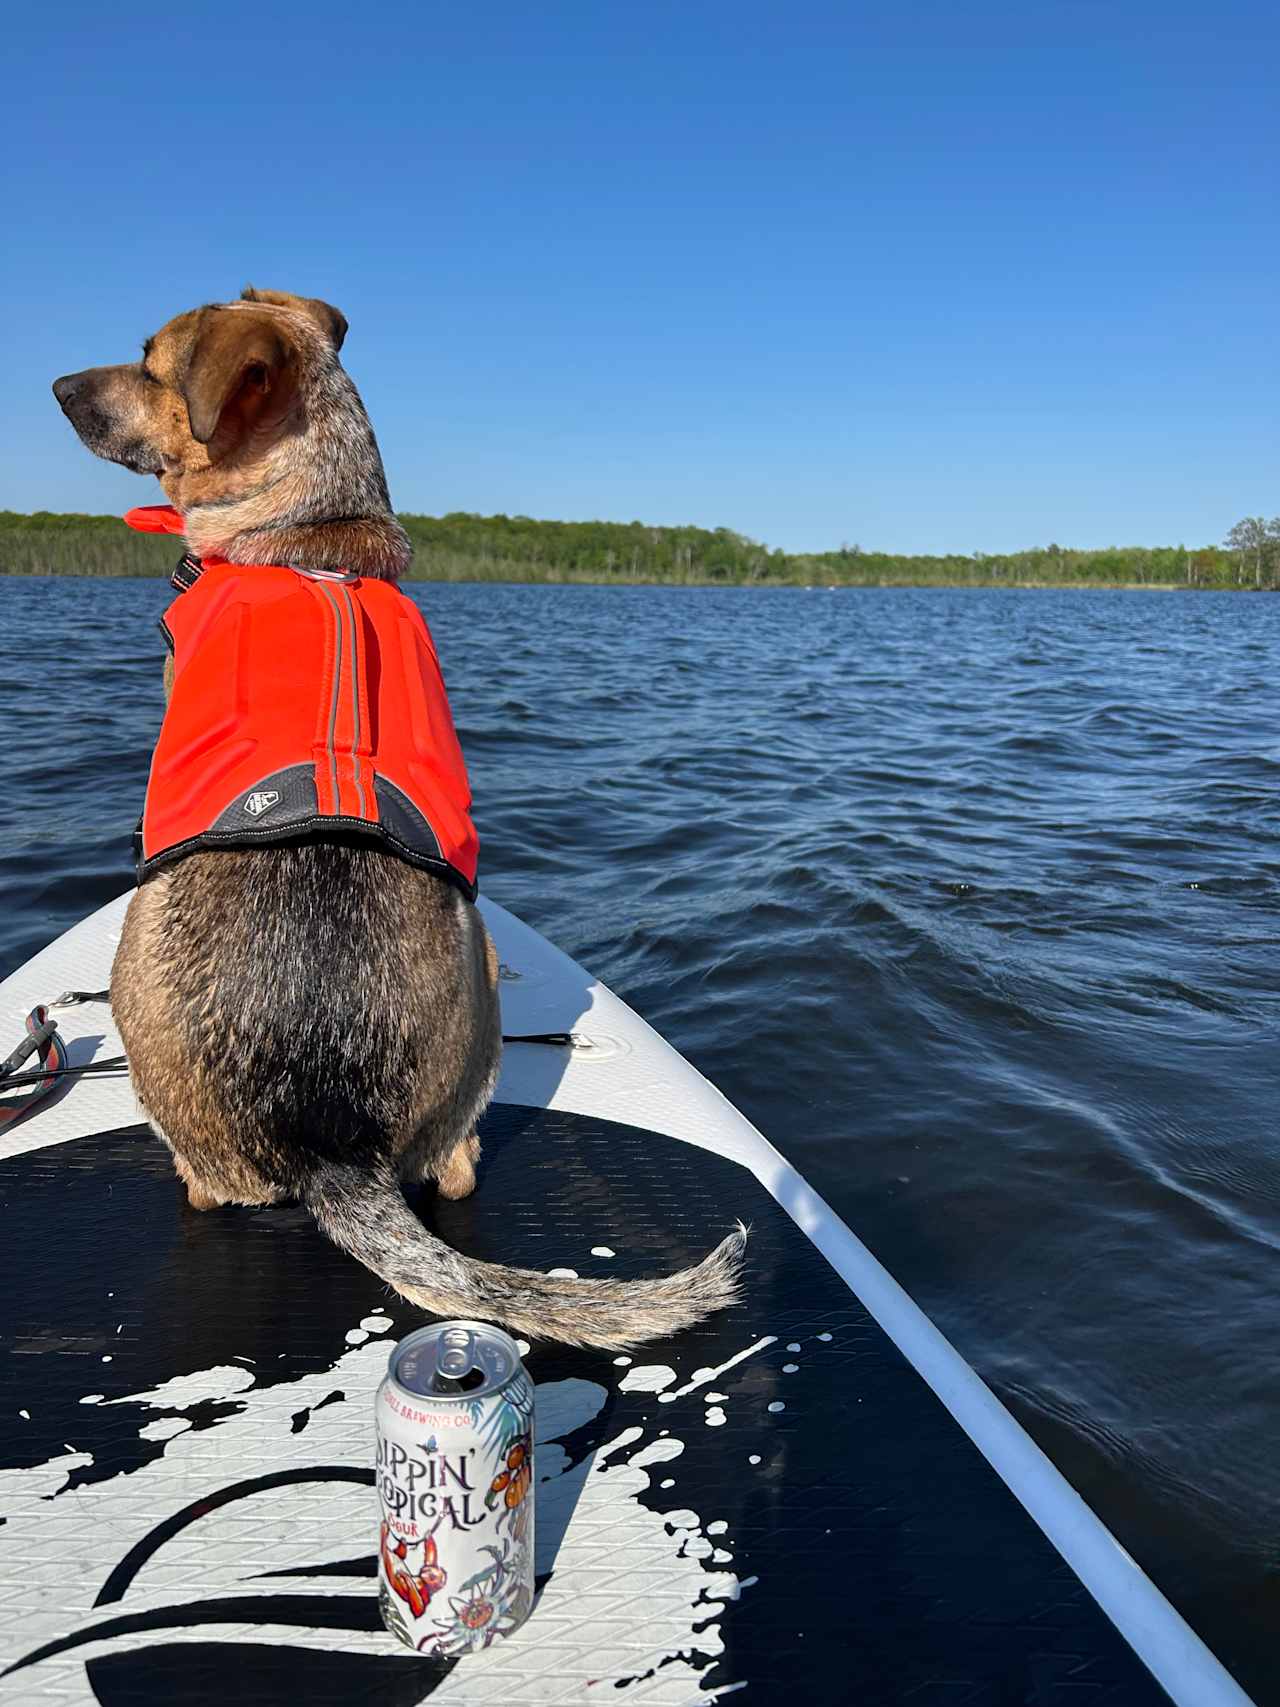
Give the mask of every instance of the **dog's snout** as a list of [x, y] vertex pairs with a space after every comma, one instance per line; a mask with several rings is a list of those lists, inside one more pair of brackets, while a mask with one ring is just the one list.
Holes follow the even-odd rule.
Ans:
[[80, 372], [62, 376], [54, 381], [52, 388], [56, 400], [64, 410], [70, 407], [84, 387], [87, 377], [86, 373]]

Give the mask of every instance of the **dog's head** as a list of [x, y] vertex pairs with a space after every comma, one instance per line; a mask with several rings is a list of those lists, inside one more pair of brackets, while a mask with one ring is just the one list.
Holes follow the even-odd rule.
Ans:
[[171, 503], [183, 514], [188, 542], [200, 554], [219, 553], [241, 563], [285, 561], [312, 568], [343, 566], [367, 575], [396, 578], [412, 557], [409, 540], [392, 514], [380, 454], [360, 398], [337, 358], [348, 326], [341, 312], [317, 299], [248, 288], [237, 302], [205, 306], [177, 316], [145, 342], [141, 361], [67, 375], [54, 382], [53, 394], [90, 451], [137, 472], [156, 474]]
[[185, 476], [205, 474], [231, 459], [243, 463], [246, 448], [258, 458], [267, 454], [273, 441], [288, 431], [318, 380], [334, 366], [348, 326], [340, 311], [319, 300], [248, 288], [238, 302], [201, 307], [175, 317], [145, 342], [140, 362], [86, 369], [54, 381], [54, 395], [83, 442], [96, 455], [142, 473], [180, 484]]

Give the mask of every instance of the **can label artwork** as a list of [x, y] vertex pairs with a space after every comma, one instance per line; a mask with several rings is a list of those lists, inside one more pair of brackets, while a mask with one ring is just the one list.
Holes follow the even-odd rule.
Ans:
[[376, 1480], [381, 1508], [379, 1547], [379, 1599], [384, 1624], [402, 1643], [420, 1653], [451, 1658], [481, 1650], [516, 1630], [530, 1614], [534, 1594], [533, 1388], [513, 1340], [487, 1323], [440, 1323], [410, 1335], [396, 1347], [376, 1399]]

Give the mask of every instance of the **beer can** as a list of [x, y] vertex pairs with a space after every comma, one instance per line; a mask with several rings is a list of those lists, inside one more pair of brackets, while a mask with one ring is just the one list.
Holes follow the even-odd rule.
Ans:
[[490, 1324], [460, 1321], [434, 1324], [411, 1333], [395, 1347], [376, 1397], [376, 1480], [381, 1508], [378, 1575], [380, 1608], [386, 1628], [406, 1646], [422, 1654], [450, 1658], [479, 1651], [517, 1630], [531, 1612], [534, 1588], [533, 1387], [513, 1339]]

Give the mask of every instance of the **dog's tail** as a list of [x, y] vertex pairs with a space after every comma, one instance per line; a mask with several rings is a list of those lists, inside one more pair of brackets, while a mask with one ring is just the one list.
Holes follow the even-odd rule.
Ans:
[[516, 1331], [569, 1344], [620, 1349], [685, 1328], [737, 1300], [747, 1229], [741, 1224], [698, 1265], [662, 1278], [629, 1281], [561, 1278], [464, 1257], [429, 1232], [412, 1212], [392, 1171], [385, 1166], [365, 1169], [332, 1162], [319, 1164], [305, 1188], [304, 1199], [323, 1232], [415, 1305], [439, 1315], [493, 1320]]

